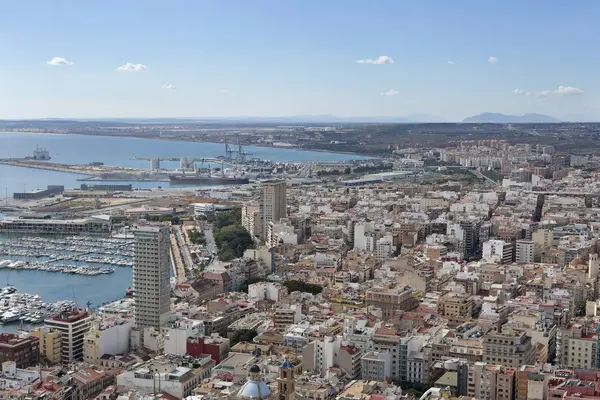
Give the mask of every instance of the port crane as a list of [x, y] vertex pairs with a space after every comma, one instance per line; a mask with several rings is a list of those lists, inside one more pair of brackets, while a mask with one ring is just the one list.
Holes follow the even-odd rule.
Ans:
[[250, 153], [246, 152], [238, 140], [237, 149], [234, 148], [237, 146], [233, 146], [226, 142], [225, 143], [225, 159], [229, 161], [235, 161], [238, 163], [242, 164], [246, 162], [248, 157], [253, 155]]

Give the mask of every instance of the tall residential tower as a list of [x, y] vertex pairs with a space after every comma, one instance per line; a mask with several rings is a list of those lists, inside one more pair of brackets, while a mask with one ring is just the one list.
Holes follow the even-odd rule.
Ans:
[[260, 198], [261, 239], [265, 240], [266, 238], [270, 222], [278, 222], [281, 218], [285, 218], [287, 215], [287, 197], [286, 193], [287, 187], [285, 181], [268, 181], [262, 183], [262, 192]]
[[134, 313], [136, 326], [140, 328], [151, 327], [159, 328], [170, 320], [170, 285], [169, 226], [145, 226], [134, 229], [135, 249], [133, 276], [133, 284], [135, 304]]

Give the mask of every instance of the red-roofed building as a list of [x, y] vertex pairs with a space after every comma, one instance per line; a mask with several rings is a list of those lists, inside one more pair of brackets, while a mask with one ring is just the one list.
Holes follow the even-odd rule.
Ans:
[[186, 344], [187, 354], [188, 354], [194, 357], [199, 357], [203, 354], [209, 354], [216, 364], [218, 364], [228, 356], [230, 348], [230, 343], [229, 339], [221, 337], [217, 334], [214, 334], [209, 337], [189, 337]]
[[17, 368], [25, 368], [36, 365], [39, 360], [39, 340], [35, 337], [22, 338], [14, 334], [6, 333], [2, 333], [0, 336], [0, 363], [7, 361], [15, 361]]

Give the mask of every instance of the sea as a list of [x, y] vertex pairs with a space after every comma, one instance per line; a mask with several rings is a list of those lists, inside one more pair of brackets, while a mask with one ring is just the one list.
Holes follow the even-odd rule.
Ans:
[[[150, 158], [154, 157], [167, 158], [183, 157], [212, 158], [225, 155], [225, 145], [218, 143], [188, 142], [151, 139], [81, 135], [6, 133], [0, 133], [0, 158], [18, 158], [31, 156], [37, 145], [49, 151], [51, 158], [51, 162], [71, 164], [87, 164], [91, 162], [102, 162], [106, 165], [150, 169], [150, 161], [132, 160], [132, 157]], [[7, 195], [11, 197], [13, 193], [46, 188], [47, 185], [63, 185], [68, 189], [78, 188], [82, 182], [76, 180], [86, 176], [50, 171], [0, 165], [0, 200]], [[243, 149], [254, 157], [276, 162], [323, 161], [337, 161], [365, 158], [360, 156], [323, 152], [306, 151], [297, 149], [247, 146]], [[131, 183], [134, 188], [154, 188], [158, 186], [169, 187], [169, 182], [144, 182], [134, 181], [118, 183]], [[161, 168], [173, 169], [179, 166], [178, 162], [161, 161]]]
[[[224, 155], [226, 145], [215, 143], [185, 142], [149, 139], [82, 135], [6, 133], [0, 132], [0, 158], [18, 158], [31, 156], [37, 145], [48, 150], [53, 162], [71, 164], [86, 164], [92, 162], [102, 162], [106, 165], [141, 168], [149, 168], [149, 161], [132, 160], [131, 157], [179, 157], [212, 158]], [[60, 300], [76, 300], [82, 307], [89, 301], [93, 307], [122, 298], [131, 283], [132, 268], [115, 268], [115, 274], [92, 276], [64, 274], [33, 270], [0, 270], [0, 286], [11, 285], [21, 292], [39, 294], [45, 302], [54, 302]], [[81, 175], [0, 165], [0, 199], [18, 192], [44, 188], [48, 185], [64, 185], [66, 189], [79, 188]], [[296, 149], [260, 147], [247, 146], [243, 149], [260, 159], [278, 162], [323, 161], [339, 161], [365, 158], [354, 155], [307, 151]], [[168, 182], [135, 182], [129, 182], [136, 188], [153, 188], [159, 186], [169, 186]], [[13, 331], [18, 328], [18, 324], [0, 325], [0, 332]], [[163, 168], [177, 168], [178, 162], [162, 162]]]

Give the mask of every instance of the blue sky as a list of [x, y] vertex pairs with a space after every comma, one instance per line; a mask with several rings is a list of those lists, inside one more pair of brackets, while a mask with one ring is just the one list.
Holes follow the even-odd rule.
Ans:
[[[536, 112], [561, 117], [575, 115], [600, 121], [600, 54], [597, 49], [599, 1], [587, 0], [569, 2], [554, 0], [439, 1], [383, 0], [175, 0], [81, 1], [0, 0], [0, 118], [61, 117], [172, 117], [277, 116], [331, 114], [341, 116], [403, 116], [413, 114], [430, 114], [452, 121], [486, 111], [518, 114]], [[394, 62], [357, 64], [357, 60], [376, 60], [385, 55]]]

